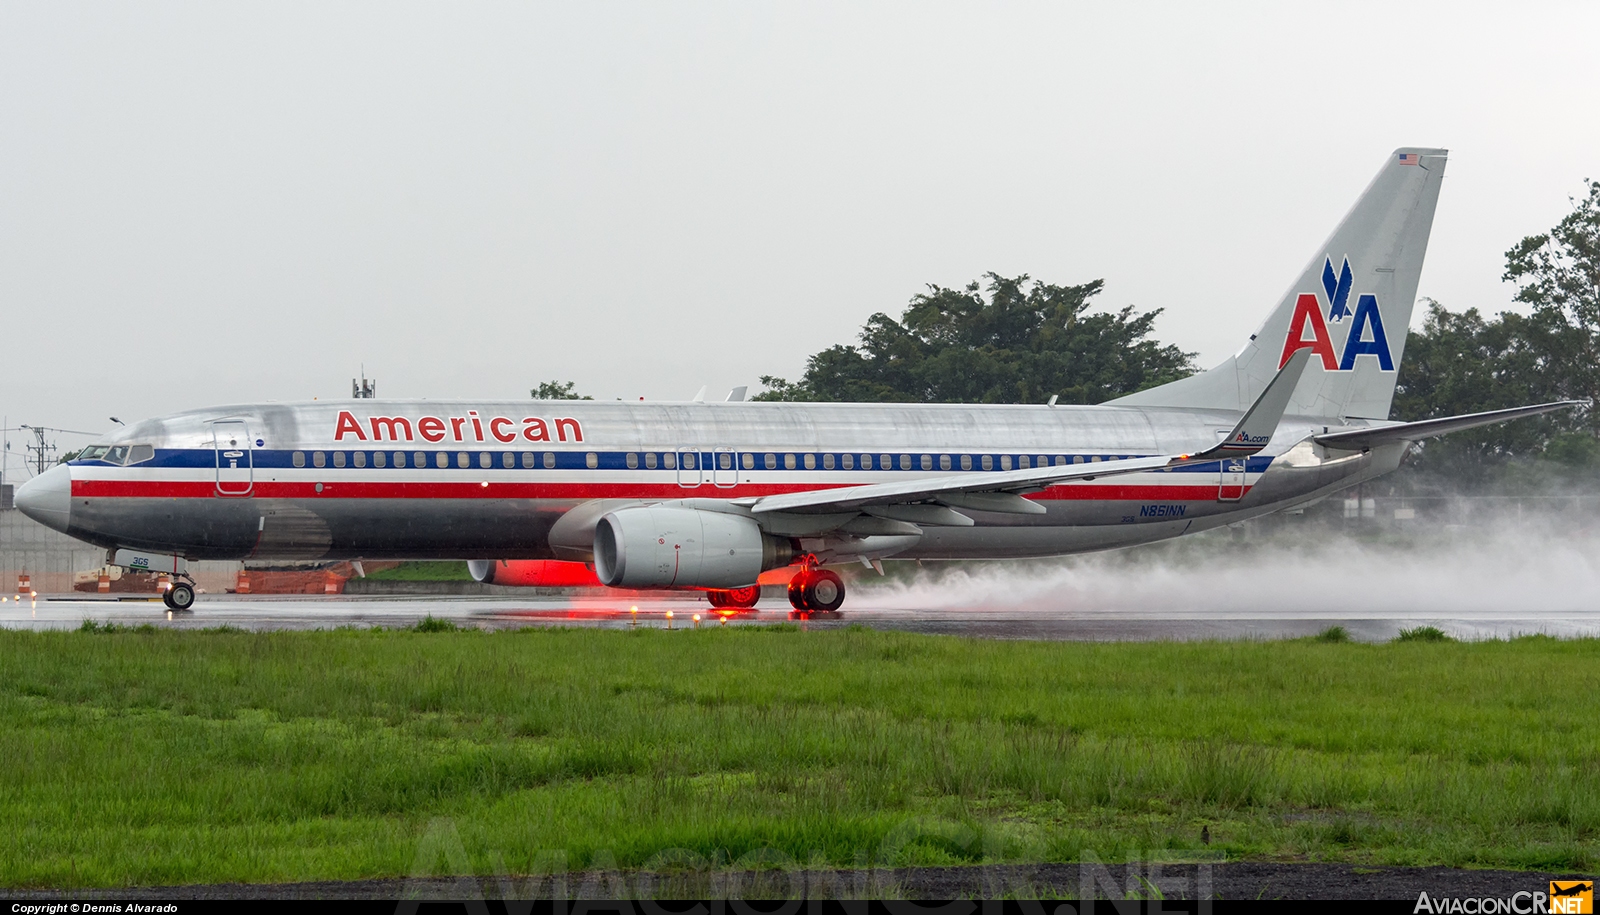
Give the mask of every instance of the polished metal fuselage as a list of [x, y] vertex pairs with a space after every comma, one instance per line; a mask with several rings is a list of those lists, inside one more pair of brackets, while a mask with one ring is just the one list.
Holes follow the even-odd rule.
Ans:
[[[228, 406], [151, 419], [120, 431], [102, 444], [150, 444], [155, 458], [123, 467], [95, 460], [71, 462], [69, 534], [98, 545], [168, 552], [192, 559], [477, 559], [566, 558], [551, 549], [550, 528], [579, 504], [735, 499], [784, 492], [1031, 466], [1196, 452], [1209, 448], [1240, 419], [1237, 412], [1139, 407], [878, 404], [356, 401]], [[1399, 447], [1365, 452], [1328, 452], [1307, 438], [1330, 429], [1325, 420], [1285, 417], [1267, 450], [1239, 465], [1211, 464], [1062, 484], [1029, 496], [1047, 509], [1043, 514], [971, 512], [971, 527], [924, 526], [921, 538], [896, 556], [922, 559], [991, 559], [1064, 554], [1144, 543], [1210, 528], [1314, 500], [1398, 466]]]

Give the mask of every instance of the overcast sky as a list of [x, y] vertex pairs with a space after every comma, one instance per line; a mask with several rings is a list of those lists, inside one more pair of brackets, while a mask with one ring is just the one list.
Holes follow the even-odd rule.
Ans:
[[1103, 307], [1165, 308], [1157, 334], [1216, 363], [1240, 345], [1395, 146], [1445, 145], [1452, 153], [1420, 292], [1454, 307], [1507, 308], [1514, 290], [1498, 281], [1508, 246], [1557, 222], [1586, 176], [1600, 177], [1599, 4], [823, 4], [222, 4], [0, 3], [0, 323], [5, 355], [0, 411], [18, 421], [80, 429], [214, 403], [344, 396], [363, 363], [382, 396], [524, 398], [539, 380], [568, 379], [598, 398], [688, 399], [704, 383], [716, 399], [765, 373], [798, 377], [809, 353], [853, 337], [871, 312], [897, 314], [925, 284], [960, 285], [990, 270], [1066, 284], [1104, 278]]

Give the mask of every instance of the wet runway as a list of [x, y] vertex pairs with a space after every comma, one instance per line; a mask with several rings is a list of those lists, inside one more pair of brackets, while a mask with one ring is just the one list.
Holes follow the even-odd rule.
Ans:
[[[155, 598], [41, 595], [35, 600], [0, 602], [0, 626], [24, 629], [73, 629], [86, 621], [177, 628], [232, 627], [251, 630], [300, 630], [345, 627], [406, 627], [429, 615], [480, 628], [563, 626], [689, 630], [718, 625], [766, 625], [789, 622], [789, 607], [780, 599], [765, 599], [757, 611], [734, 614], [725, 624], [706, 602], [694, 598], [621, 600], [601, 598], [523, 599], [512, 597], [341, 597], [260, 595], [202, 595], [191, 612], [171, 613]], [[1433, 625], [1460, 639], [1504, 638], [1537, 633], [1561, 637], [1600, 636], [1600, 612], [1498, 609], [1484, 610], [1425, 607], [1374, 614], [1370, 607], [1341, 612], [1322, 607], [1303, 615], [1270, 606], [1251, 610], [1154, 607], [1099, 610], [1046, 604], [998, 609], [946, 607], [927, 609], [906, 608], [903, 595], [874, 602], [873, 595], [857, 593], [839, 621], [807, 621], [807, 628], [832, 628], [856, 623], [874, 628], [987, 638], [1097, 641], [1277, 639], [1312, 635], [1332, 625], [1344, 626], [1357, 641], [1384, 641], [1394, 638], [1402, 628]]]

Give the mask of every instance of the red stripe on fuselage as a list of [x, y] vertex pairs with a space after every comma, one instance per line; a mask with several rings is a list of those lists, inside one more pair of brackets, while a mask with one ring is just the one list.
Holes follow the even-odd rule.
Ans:
[[[294, 499], [516, 499], [540, 500], [639, 499], [665, 500], [695, 497], [740, 498], [844, 488], [841, 484], [765, 484], [743, 483], [731, 488], [719, 488], [708, 483], [688, 489], [674, 484], [626, 483], [527, 483], [421, 482], [323, 482], [319, 493], [314, 482], [256, 482], [250, 495], [259, 498]], [[1173, 485], [1063, 484], [1026, 496], [1035, 500], [1182, 501], [1211, 501], [1217, 498], [1218, 483]], [[72, 493], [75, 498], [210, 498], [218, 496], [214, 481], [73, 480]]]

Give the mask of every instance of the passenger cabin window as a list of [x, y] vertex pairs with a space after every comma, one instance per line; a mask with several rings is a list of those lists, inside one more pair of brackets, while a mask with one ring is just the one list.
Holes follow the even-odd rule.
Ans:
[[947, 471], [952, 469], [952, 463], [951, 456], [947, 454], [943, 454], [938, 457], [940, 471]]
[[556, 466], [556, 457], [555, 453], [547, 452], [543, 454], [542, 462], [545, 469], [554, 469]]
[[925, 454], [920, 456], [920, 466], [922, 470], [927, 471], [933, 468], [932, 455]]
[[354, 466], [359, 468], [366, 466], [366, 456], [365, 452], [356, 452], [352, 454], [352, 461]]
[[502, 455], [502, 467], [505, 469], [513, 469], [515, 466], [516, 456], [510, 452], [504, 452]]
[[326, 466], [326, 455], [322, 452], [318, 451], [312, 453], [312, 462], [314, 467], [318, 468], [322, 468]]
[[333, 452], [333, 465], [337, 468], [343, 468], [346, 464], [346, 460], [345, 453], [341, 452]]
[[492, 455], [487, 452], [481, 452], [478, 456], [479, 469], [488, 469], [492, 467]]
[[291, 460], [292, 465], [297, 468], [303, 468], [306, 463], [306, 454], [302, 451], [296, 451], [292, 453]]
[[893, 459], [891, 455], [885, 454], [879, 456], [878, 470], [891, 470], [893, 467]]
[[1053, 464], [1056, 466], [1061, 466], [1066, 464], [1066, 460], [1065, 456], [1058, 455], [1054, 457]]
[[440, 452], [435, 454], [435, 466], [440, 469], [449, 468], [449, 454], [442, 452]]
[[645, 454], [645, 461], [646, 469], [656, 469], [658, 465], [658, 457], [656, 453], [651, 452]]
[[696, 468], [696, 456], [694, 452], [683, 453], [682, 462], [683, 469], [691, 470]]
[[993, 456], [985, 454], [981, 456], [980, 461], [982, 470], [989, 471], [993, 469]]
[[413, 466], [419, 468], [426, 468], [428, 465], [428, 458], [426, 453], [422, 452], [415, 452], [413, 455]]
[[520, 464], [523, 469], [533, 469], [535, 466], [535, 456], [533, 453], [523, 452], [520, 458]]
[[372, 458], [374, 467], [381, 468], [386, 466], [387, 461], [386, 460], [387, 456], [385, 452], [374, 452]]
[[676, 453], [670, 452], [662, 454], [663, 468], [671, 470], [676, 468]]
[[465, 469], [470, 467], [470, 454], [463, 452], [457, 453], [456, 462], [458, 468]]
[[724, 470], [732, 470], [734, 461], [733, 455], [727, 452], [719, 452], [717, 456], [717, 464], [719, 469]]
[[1012, 469], [1012, 456], [1008, 454], [1009, 455], [1002, 455], [1000, 459], [1001, 469], [1008, 471]]
[[797, 467], [797, 460], [795, 454], [784, 454], [784, 468], [791, 471]]
[[840, 457], [842, 468], [845, 470], [852, 470], [854, 467], [854, 455], [846, 453]]
[[833, 470], [835, 466], [835, 456], [830, 453], [823, 455], [823, 466], [825, 470]]
[[637, 453], [628, 452], [625, 457], [625, 464], [628, 469], [637, 469], [639, 465], [639, 458]]
[[816, 467], [816, 456], [810, 453], [804, 454], [804, 465], [806, 470], [814, 470]]
[[741, 460], [742, 468], [746, 470], [753, 470], [755, 467], [755, 456], [751, 453], [742, 453]]
[[766, 453], [763, 458], [763, 464], [766, 470], [773, 470], [777, 468], [777, 458], [775, 453]]
[[593, 469], [598, 468], [598, 457], [597, 453], [591, 452], [586, 454], [585, 459], [586, 468]]
[[972, 456], [967, 454], [965, 454], [960, 456], [960, 468], [963, 470], [971, 470], [973, 465]]

